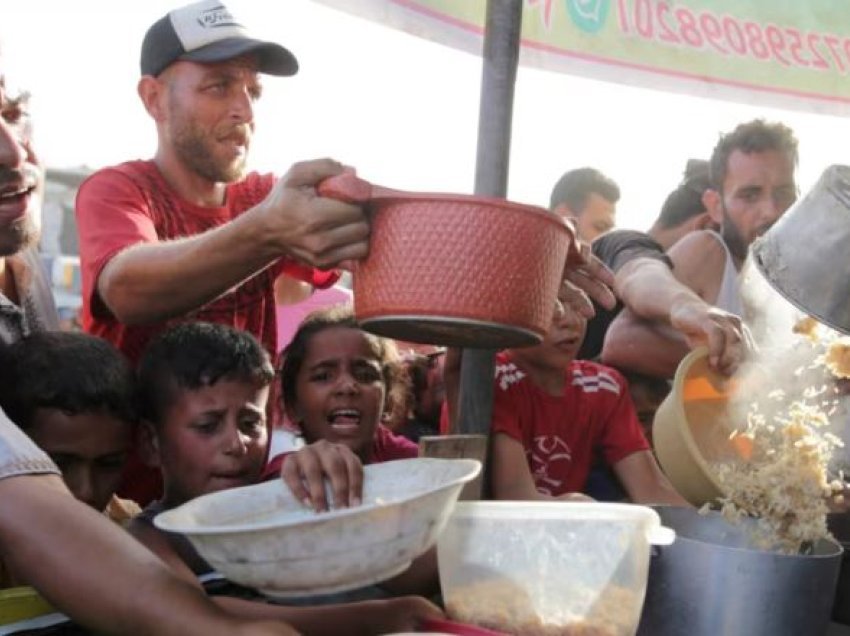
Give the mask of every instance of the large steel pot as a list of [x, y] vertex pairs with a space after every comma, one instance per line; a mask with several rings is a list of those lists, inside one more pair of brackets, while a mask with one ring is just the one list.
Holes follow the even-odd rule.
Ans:
[[349, 173], [323, 180], [318, 189], [320, 195], [368, 205], [372, 226], [369, 257], [357, 264], [354, 273], [354, 311], [364, 328], [384, 336], [414, 342], [494, 349], [538, 344], [549, 330], [567, 257], [579, 255], [571, 228], [563, 219], [545, 209], [492, 198], [467, 195], [401, 192], [373, 185]]
[[828, 526], [835, 539], [840, 542], [844, 550], [834, 601], [832, 617], [834, 621], [850, 626], [850, 513], [835, 513], [828, 515]]
[[850, 259], [847, 255], [848, 240], [850, 236], [850, 166], [833, 165], [826, 169], [814, 187], [800, 200], [762, 237], [754, 243], [752, 249], [753, 261], [771, 285], [795, 306], [833, 328], [850, 334]]
[[677, 537], [673, 545], [657, 547], [651, 560], [646, 599], [638, 635], [643, 636], [822, 636], [828, 628], [843, 549], [835, 542], [824, 540], [815, 545], [811, 555], [785, 555], [753, 548], [746, 528], [731, 525], [716, 511], [703, 515], [691, 508], [656, 507], [663, 524], [675, 530]]

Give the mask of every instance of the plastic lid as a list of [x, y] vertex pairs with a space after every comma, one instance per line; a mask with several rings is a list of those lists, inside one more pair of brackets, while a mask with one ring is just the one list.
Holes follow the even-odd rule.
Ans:
[[560, 521], [598, 521], [602, 523], [617, 522], [641, 522], [648, 542], [654, 545], [669, 545], [675, 538], [675, 532], [671, 529], [662, 526], [660, 518], [655, 510], [648, 506], [631, 504], [597, 502], [517, 501], [464, 501], [456, 504], [451, 516], [457, 519], [487, 519], [491, 520], [508, 519], [556, 519]]

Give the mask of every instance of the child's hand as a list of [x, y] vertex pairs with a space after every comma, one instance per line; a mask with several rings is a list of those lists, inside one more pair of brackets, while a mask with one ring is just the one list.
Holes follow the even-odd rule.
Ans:
[[558, 496], [554, 498], [559, 501], [576, 502], [595, 502], [595, 499], [589, 496], [582, 493], [576, 492], [569, 492]]
[[425, 620], [445, 620], [445, 614], [435, 605], [424, 598], [417, 596], [407, 596], [385, 600], [368, 602], [374, 611], [368, 627], [370, 633], [382, 634], [386, 633], [409, 632], [416, 631]]
[[330, 507], [326, 497], [325, 480], [329, 480], [333, 508], [344, 508], [361, 504], [363, 480], [363, 469], [359, 458], [345, 445], [319, 440], [287, 456], [281, 470], [281, 477], [299, 501], [318, 512], [327, 511]]

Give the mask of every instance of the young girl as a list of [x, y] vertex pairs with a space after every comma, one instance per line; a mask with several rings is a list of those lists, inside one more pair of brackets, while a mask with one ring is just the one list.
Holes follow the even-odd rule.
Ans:
[[[401, 362], [392, 341], [370, 334], [360, 328], [349, 305], [339, 305], [311, 313], [301, 324], [285, 352], [280, 378], [285, 411], [289, 419], [298, 426], [305, 441], [310, 444], [322, 441], [326, 444], [342, 444], [348, 448], [365, 464], [418, 457], [418, 446], [406, 438], [391, 432], [382, 422], [391, 419], [393, 409], [404, 408], [406, 387]], [[324, 491], [319, 480], [315, 479], [312, 464], [304, 466], [287, 461], [291, 456], [281, 456], [270, 462], [265, 475], [277, 475], [283, 464], [284, 479], [301, 499], [319, 508], [323, 507]], [[334, 475], [325, 475], [333, 481]]]
[[[290, 420], [298, 425], [308, 447], [333, 455], [333, 446], [346, 446], [364, 464], [418, 457], [418, 446], [406, 438], [391, 432], [381, 421], [392, 419], [391, 410], [404, 407], [406, 387], [402, 365], [392, 342], [364, 331], [358, 324], [349, 305], [341, 305], [313, 312], [304, 320], [284, 352], [281, 379], [284, 407]], [[349, 492], [349, 503], [356, 504], [360, 489], [359, 466], [352, 467], [346, 475], [327, 469], [327, 461], [302, 453], [282, 457], [266, 471], [276, 475], [281, 462], [284, 481], [304, 503], [321, 509], [325, 504], [324, 477], [330, 480], [336, 501], [346, 505], [344, 493]], [[395, 594], [408, 593], [430, 594], [438, 589], [436, 558], [433, 550], [418, 558], [408, 571], [380, 585]]]

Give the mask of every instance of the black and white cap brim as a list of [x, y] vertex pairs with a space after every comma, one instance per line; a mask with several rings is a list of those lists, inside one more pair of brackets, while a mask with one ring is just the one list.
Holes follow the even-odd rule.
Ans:
[[288, 50], [282, 46], [274, 43], [244, 38], [231, 38], [214, 42], [202, 47], [183, 54], [177, 59], [205, 63], [213, 63], [225, 61], [245, 55], [254, 55], [257, 60], [257, 70], [262, 73], [278, 76], [290, 76], [296, 74], [298, 70], [298, 63], [294, 55]]

